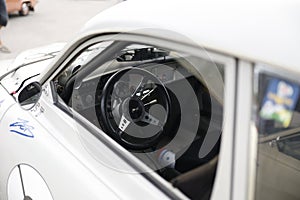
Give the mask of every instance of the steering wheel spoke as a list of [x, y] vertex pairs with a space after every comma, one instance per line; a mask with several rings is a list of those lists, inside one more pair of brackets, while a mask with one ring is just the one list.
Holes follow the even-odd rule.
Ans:
[[120, 120], [118, 128], [123, 132], [125, 132], [126, 128], [130, 125], [131, 121], [128, 119], [123, 115], [122, 114], [121, 120]]
[[157, 126], [159, 126], [160, 122], [159, 120], [152, 115], [146, 112], [145, 113], [142, 119], [140, 120], [146, 123], [151, 124]]

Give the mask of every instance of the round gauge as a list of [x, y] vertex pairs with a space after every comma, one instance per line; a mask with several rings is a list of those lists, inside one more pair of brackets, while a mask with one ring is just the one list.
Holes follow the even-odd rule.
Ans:
[[21, 165], [17, 165], [12, 171], [9, 177], [7, 191], [8, 189], [8, 200], [36, 200], [40, 199], [47, 200], [53, 200], [52, 196], [48, 187], [44, 180], [37, 171], [28, 165], [22, 164]]
[[129, 84], [127, 82], [121, 81], [119, 81], [115, 83], [113, 93], [114, 94], [118, 97], [122, 98], [129, 97], [130, 95]]

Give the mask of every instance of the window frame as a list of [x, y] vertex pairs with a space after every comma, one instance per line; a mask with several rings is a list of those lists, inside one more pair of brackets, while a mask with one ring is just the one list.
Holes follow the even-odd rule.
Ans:
[[235, 101], [236, 99], [235, 116], [234, 126], [233, 163], [232, 174], [233, 178], [232, 193], [231, 199], [235, 200], [246, 199], [253, 199], [251, 195], [251, 191], [253, 190], [253, 182], [252, 178], [253, 170], [253, 165], [252, 161], [254, 156], [256, 152], [255, 143], [255, 137], [252, 137], [251, 128], [251, 117], [252, 111], [251, 107], [252, 103], [252, 71], [253, 67], [251, 62], [244, 60], [237, 60], [237, 71], [236, 94]]
[[[221, 137], [222, 143], [221, 141], [220, 153], [215, 180], [214, 187], [212, 192], [211, 199], [219, 199], [221, 198], [227, 200], [231, 199], [232, 185], [233, 140], [234, 136], [234, 124], [235, 112], [234, 114], [235, 102], [236, 62], [234, 58], [220, 53], [205, 49], [205, 51], [197, 46], [193, 46], [187, 43], [161, 38], [144, 35], [124, 33], [119, 33], [93, 37], [92, 38], [86, 37], [86, 40], [77, 42], [69, 48], [66, 52], [67, 55], [63, 55], [53, 66], [54, 70], [49, 72], [42, 80], [46, 83], [51, 83], [52, 87], [53, 101], [55, 105], [61, 109], [67, 114], [72, 117], [80, 124], [104, 143], [112, 150], [132, 166], [138, 170], [145, 169], [145, 164], [126, 151], [110, 138], [102, 131], [93, 126], [90, 122], [80, 115], [69, 108], [69, 109], [58, 100], [58, 94], [55, 92], [52, 80], [67, 67], [70, 62], [82, 51], [90, 45], [106, 40], [123, 40], [127, 42], [136, 42], [154, 45], [180, 52], [187, 52], [200, 58], [207, 59], [208, 56], [213, 61], [224, 65], [224, 94], [223, 129]], [[177, 189], [174, 190], [174, 187], [157, 174], [153, 173], [145, 173], [142, 175], [155, 185], [168, 196], [173, 199], [178, 199], [185, 198], [185, 195]]]

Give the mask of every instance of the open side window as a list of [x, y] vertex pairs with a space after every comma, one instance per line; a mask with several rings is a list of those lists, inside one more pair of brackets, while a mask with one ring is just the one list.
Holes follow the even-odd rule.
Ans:
[[300, 185], [300, 143], [299, 130], [300, 120], [299, 116], [300, 110], [300, 84], [298, 80], [291, 78], [294, 76], [284, 76], [264, 71], [257, 73], [258, 86], [256, 120], [257, 129], [259, 134], [258, 143], [257, 174], [256, 183], [256, 199], [300, 199], [300, 193], [297, 185]]
[[59, 98], [74, 112], [79, 114], [100, 130], [99, 134], [105, 133], [121, 146], [140, 160], [150, 169], [154, 171], [164, 179], [192, 199], [209, 199], [213, 188], [219, 155], [223, 123], [224, 97], [224, 65], [188, 53], [165, 48], [160, 46], [122, 41], [107, 41], [93, 44], [84, 49], [69, 62], [64, 70], [55, 77], [53, 81]]

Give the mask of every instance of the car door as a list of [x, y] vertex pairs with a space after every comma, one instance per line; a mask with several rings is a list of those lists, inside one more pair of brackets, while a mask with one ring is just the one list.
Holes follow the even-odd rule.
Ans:
[[[45, 80], [44, 87], [48, 97], [39, 105], [50, 112], [41, 114], [38, 107], [37, 115], [41, 115], [47, 119], [47, 125], [62, 143], [91, 169], [97, 177], [106, 180], [107, 185], [117, 193], [129, 198], [147, 194], [158, 198], [169, 197], [173, 199], [188, 197], [192, 198], [204, 192], [200, 198], [225, 199], [230, 199], [232, 157], [234, 104], [235, 60], [223, 55], [207, 51], [200, 47], [194, 48], [190, 43], [184, 44], [176, 40], [172, 41], [149, 36], [126, 34], [119, 34], [92, 38], [82, 43], [73, 45], [70, 53]], [[214, 177], [214, 168], [210, 168], [213, 176], [208, 177], [207, 181], [213, 180], [210, 187], [205, 187], [202, 192], [196, 188], [187, 192], [185, 183], [181, 185], [184, 175], [176, 179], [178, 174], [177, 169], [155, 169], [160, 175], [145, 173], [161, 164], [161, 160], [155, 161], [157, 152], [153, 154], [139, 154], [131, 148], [148, 148], [151, 143], [141, 147], [126, 141], [119, 140], [112, 132], [114, 124], [106, 127], [101, 120], [106, 117], [103, 113], [107, 112], [100, 103], [104, 102], [106, 88], [110, 88], [118, 98], [115, 102], [122, 98], [126, 88], [138, 97], [144, 95], [148, 105], [164, 102], [159, 95], [155, 94], [153, 84], [147, 83], [146, 88], [142, 93], [135, 91], [139, 84], [137, 74], [148, 74], [161, 85], [166, 85], [172, 104], [172, 123], [167, 128], [186, 132], [179, 137], [188, 137], [190, 129], [198, 130], [198, 118], [197, 110], [201, 109], [205, 126], [202, 130], [209, 129], [209, 133], [201, 139], [205, 145], [197, 147], [196, 158], [185, 157], [176, 161], [177, 165], [191, 159], [195, 159], [192, 163], [197, 167], [198, 163], [209, 165], [212, 158], [219, 154], [218, 176]], [[146, 124], [156, 126], [163, 121], [165, 115], [158, 116], [146, 110], [148, 118], [140, 118], [138, 114], [129, 114], [136, 120], [142, 120], [141, 124]], [[105, 85], [112, 82], [119, 76], [123, 77], [122, 73], [126, 74], [128, 70], [136, 73], [114, 83], [113, 87]], [[184, 148], [179, 153], [191, 152], [195, 151], [184, 143], [174, 149]], [[196, 77], [185, 79], [196, 72], [194, 67], [201, 72], [197, 76], [205, 84], [201, 87]], [[125, 128], [129, 125], [125, 120], [123, 125], [118, 119], [116, 123], [120, 130], [132, 130]], [[178, 108], [185, 114], [177, 125]], [[199, 101], [199, 94], [194, 92], [195, 87], [202, 91], [203, 102]], [[139, 176], [123, 179], [122, 177], [128, 177], [128, 173], [136, 173], [141, 172]], [[179, 168], [184, 172], [194, 167], [184, 165]], [[121, 116], [112, 111], [107, 116], [115, 116], [121, 118]], [[95, 166], [99, 167], [99, 163], [105, 166], [100, 172]], [[112, 170], [124, 172], [111, 176]], [[150, 194], [144, 189], [149, 187], [154, 189]], [[185, 139], [180, 141], [196, 141], [193, 135], [190, 140]], [[149, 72], [142, 70], [131, 70], [136, 67], [144, 69]], [[137, 101], [129, 100], [129, 104], [134, 105]], [[109, 170], [110, 176], [101, 172]], [[220, 137], [222, 141], [221, 149], [219, 153]], [[127, 105], [124, 100], [120, 109]], [[183, 123], [188, 130], [180, 128]], [[223, 118], [227, 119], [221, 128]], [[143, 184], [136, 184], [138, 178]], [[137, 187], [139, 192], [130, 190]], [[154, 160], [149, 160], [149, 156], [154, 156]], [[162, 161], [167, 165], [172, 161]], [[137, 137], [133, 131], [131, 137]], [[167, 61], [167, 65], [159, 64]], [[139, 110], [138, 106], [131, 110]], [[154, 95], [155, 99], [147, 98]], [[188, 110], [182, 110], [185, 105]], [[125, 119], [129, 116], [123, 113]], [[168, 156], [174, 156], [171, 151]], [[119, 162], [112, 162], [115, 158]], [[225, 88], [227, 93], [222, 93]], [[121, 182], [124, 187], [119, 187]], [[127, 85], [128, 80], [132, 81]]]

